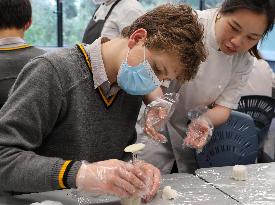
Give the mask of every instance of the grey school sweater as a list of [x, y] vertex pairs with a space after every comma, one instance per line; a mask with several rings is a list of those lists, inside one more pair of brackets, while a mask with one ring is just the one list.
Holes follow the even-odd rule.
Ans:
[[31, 59], [37, 56], [44, 54], [46, 51], [43, 50], [32, 46], [25, 45], [13, 48], [0, 48], [0, 109], [5, 102], [7, 100], [9, 91], [16, 79], [19, 73], [27, 62]]
[[58, 179], [60, 171], [66, 160], [76, 160], [66, 174], [67, 187], [75, 187], [75, 180], [76, 174], [81, 164], [80, 160], [85, 160], [92, 162], [114, 158], [119, 159], [124, 157], [123, 148], [129, 144], [134, 142], [136, 137], [135, 126], [142, 100], [141, 96], [131, 96], [121, 90], [113, 99], [106, 99], [94, 88], [92, 75], [85, 60], [79, 48], [75, 47], [70, 49], [62, 49], [55, 53], [49, 53], [34, 59], [25, 66], [12, 88], [10, 98], [0, 111], [0, 191], [31, 192], [47, 191], [61, 188]]

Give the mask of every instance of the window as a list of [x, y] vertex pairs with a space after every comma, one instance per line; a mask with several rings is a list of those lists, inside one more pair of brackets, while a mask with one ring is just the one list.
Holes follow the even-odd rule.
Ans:
[[31, 0], [33, 11], [33, 23], [29, 30], [26, 33], [26, 41], [37, 46], [46, 47], [50, 46], [54, 47], [61, 46], [70, 46], [76, 43], [81, 41], [85, 29], [96, 7], [90, 0], [43, 0], [45, 1], [37, 0]]
[[274, 48], [275, 42], [275, 26], [274, 24], [273, 30], [268, 34], [266, 38], [265, 37], [259, 45], [259, 49], [263, 57], [267, 60], [271, 61], [275, 61], [275, 46]]
[[215, 8], [220, 6], [223, 1], [224, 0], [204, 0], [203, 3], [203, 9]]
[[34, 44], [38, 46], [57, 46], [57, 13], [56, 15], [57, 10], [57, 6], [56, 1], [53, 0], [49, 1], [43, 0], [45, 1], [37, 0], [31, 0], [32, 6], [32, 21], [33, 19], [32, 25], [28, 31], [27, 30], [25, 38], [28, 43]]
[[184, 3], [189, 4], [191, 6], [193, 7], [191, 8], [197, 9], [197, 10], [201, 8], [201, 1], [199, 0], [184, 0]]
[[155, 7], [159, 6], [159, 5], [167, 3], [167, 0], [153, 0], [155, 1], [149, 0], [139, 0], [139, 1], [147, 11], [153, 9]]
[[84, 31], [94, 12], [96, 7], [92, 2], [91, 0], [63, 0], [63, 23], [64, 21], [63, 28], [63, 46], [68, 46], [73, 45], [78, 42], [81, 42], [83, 37]]
[[144, 6], [146, 10], [149, 10], [153, 8], [162, 4], [169, 3], [175, 4], [184, 3], [188, 4], [194, 8], [195, 9], [199, 9], [200, 7], [201, 1], [203, 0], [154, 0], [156, 1], [148, 0], [139, 0], [143, 6]]
[[[81, 42], [83, 35], [84, 31], [96, 8], [96, 5], [93, 4], [92, 0], [31, 0], [33, 11], [33, 24], [27, 32], [25, 37], [26, 41], [37, 46], [44, 47], [56, 47], [71, 46], [78, 42]], [[195, 9], [214, 7], [222, 0], [156, 0], [139, 0], [144, 7], [147, 11], [152, 9], [157, 6], [170, 2], [171, 3], [186, 3], [190, 5]]]

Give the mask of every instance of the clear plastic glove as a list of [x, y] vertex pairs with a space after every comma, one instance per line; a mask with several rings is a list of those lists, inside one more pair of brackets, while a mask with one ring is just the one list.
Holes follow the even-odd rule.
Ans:
[[148, 202], [151, 201], [156, 194], [159, 189], [161, 180], [161, 174], [158, 168], [150, 164], [140, 160], [137, 160], [134, 165], [137, 169], [141, 169], [143, 173], [143, 176], [145, 181], [146, 187], [146, 191], [142, 197], [142, 198], [144, 202]]
[[147, 105], [143, 116], [141, 120], [141, 126], [146, 134], [155, 141], [163, 143], [167, 142], [166, 138], [163, 134], [159, 133], [173, 113], [175, 108], [175, 104], [176, 104], [178, 100], [179, 94], [175, 93], [170, 93], [162, 96], [163, 97], [158, 98]]
[[197, 118], [190, 121], [192, 122], [189, 124], [186, 138], [184, 140], [184, 146], [186, 146], [197, 149], [202, 149], [203, 147], [209, 140], [212, 135], [213, 127], [213, 125], [209, 119], [205, 116], [201, 116]]
[[106, 194], [115, 195], [122, 198], [125, 197], [139, 197], [143, 195], [146, 191], [146, 184], [145, 186], [146, 179], [143, 175], [143, 171], [137, 166], [115, 159], [110, 160], [102, 161], [94, 163], [83, 162], [77, 174], [76, 181], [76, 185], [79, 191], [90, 192], [101, 194]]

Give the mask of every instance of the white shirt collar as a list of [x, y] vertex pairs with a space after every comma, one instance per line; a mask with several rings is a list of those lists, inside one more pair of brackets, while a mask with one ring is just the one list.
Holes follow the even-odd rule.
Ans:
[[6, 37], [8, 38], [4, 38], [0, 39], [0, 48], [7, 48], [19, 46], [26, 44], [25, 40], [19, 37]]
[[89, 56], [90, 62], [91, 63], [93, 76], [94, 86], [95, 90], [97, 88], [105, 82], [108, 81], [108, 80], [106, 72], [102, 58], [101, 47], [101, 40], [102, 38], [100, 37], [91, 44], [87, 45], [85, 48], [85, 49]]
[[215, 28], [216, 19], [219, 11], [218, 9], [215, 9], [215, 14], [214, 14], [212, 19], [211, 20], [210, 32], [210, 36], [209, 41], [210, 41], [210, 45], [213, 49], [218, 50], [220, 49], [216, 39]]

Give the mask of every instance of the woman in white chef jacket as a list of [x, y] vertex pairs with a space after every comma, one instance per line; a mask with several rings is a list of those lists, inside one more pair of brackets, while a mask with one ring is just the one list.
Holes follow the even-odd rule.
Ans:
[[[236, 108], [242, 92], [242, 88], [246, 85], [253, 61], [252, 55], [259, 57], [257, 51], [257, 44], [273, 27], [275, 11], [274, 4], [274, 0], [225, 0], [220, 8], [201, 11], [197, 11], [200, 22], [204, 25], [205, 33], [205, 45], [208, 50], [208, 54], [207, 61], [201, 64], [196, 78], [179, 88], [180, 98], [173, 115], [167, 125], [166, 129], [168, 142], [161, 144], [149, 143], [140, 155], [140, 157], [158, 167], [164, 173], [170, 173], [173, 165], [176, 159], [179, 172], [184, 172], [193, 173], [197, 166], [194, 154], [194, 149], [182, 147], [184, 137], [185, 138], [189, 120], [187, 116], [188, 111], [198, 106], [205, 105], [213, 105], [213, 108], [208, 110], [204, 115], [208, 117], [215, 127], [225, 122], [229, 118], [231, 110]], [[168, 89], [168, 92], [177, 90], [177, 83], [173, 81]], [[143, 137], [140, 141], [144, 141]]]

